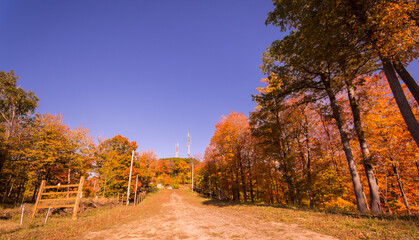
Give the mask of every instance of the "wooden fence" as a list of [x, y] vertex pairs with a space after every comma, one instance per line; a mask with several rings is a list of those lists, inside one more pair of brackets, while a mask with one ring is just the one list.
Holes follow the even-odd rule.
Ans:
[[134, 205], [138, 204], [142, 201], [143, 201], [146, 196], [147, 192], [145, 191], [143, 191], [139, 193], [138, 196], [135, 196], [136, 199], [134, 199], [134, 203], [136, 203]]
[[[40, 187], [35, 205], [33, 210], [32, 217], [36, 215], [39, 209], [48, 208], [68, 208], [73, 207], [73, 214], [72, 218], [75, 219], [77, 218], [77, 213], [79, 208], [80, 200], [82, 196], [82, 190], [84, 182], [84, 177], [81, 177], [79, 184], [57, 185], [49, 186], [45, 186], [45, 180], [42, 181]], [[58, 191], [59, 188], [67, 188], [67, 191]], [[49, 191], [49, 189], [56, 189], [56, 191]], [[55, 202], [60, 202], [64, 204], [58, 204]], [[69, 201], [74, 203], [64, 203]], [[61, 197], [58, 195], [67, 195]]]
[[[135, 205], [139, 203], [145, 199], [147, 193], [146, 191], [142, 191], [137, 194], [135, 194], [133, 204], [134, 202], [134, 206]], [[126, 204], [126, 195], [124, 194], [119, 194], [118, 192], [116, 199], [117, 203], [122, 205]]]
[[116, 200], [118, 204], [122, 204], [126, 203], [126, 196], [127, 195], [118, 193], [117, 195], [117, 199]]

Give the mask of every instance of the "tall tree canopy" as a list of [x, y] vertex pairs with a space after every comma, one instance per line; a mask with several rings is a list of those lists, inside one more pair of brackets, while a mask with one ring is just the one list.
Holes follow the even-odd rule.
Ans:
[[[341, 0], [337, 1], [317, 0], [290, 1], [274, 0], [275, 9], [269, 13], [265, 23], [279, 26], [284, 31], [288, 28], [293, 32], [302, 34], [303, 38], [310, 39], [314, 45], [326, 43], [322, 49], [328, 48], [327, 43], [336, 43], [343, 37], [350, 42], [355, 42], [362, 47], [349, 49], [345, 47], [345, 51], [350, 50], [361, 54], [366, 51], [371, 51], [375, 60], [380, 61], [399, 108], [410, 132], [419, 146], [419, 127], [396, 75], [396, 70], [406, 83], [413, 95], [419, 100], [419, 87], [404, 67], [418, 57], [419, 35], [417, 1], [405, 1], [397, 0], [393, 1], [375, 0], [364, 1], [360, 0]], [[333, 55], [339, 54], [342, 49], [332, 44], [330, 49]], [[307, 45], [305, 49], [310, 49]], [[351, 55], [344, 54], [348, 57]]]

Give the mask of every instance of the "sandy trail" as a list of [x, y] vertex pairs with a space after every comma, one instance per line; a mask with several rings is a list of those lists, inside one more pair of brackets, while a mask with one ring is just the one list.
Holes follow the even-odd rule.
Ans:
[[336, 239], [332, 237], [323, 235], [299, 228], [297, 225], [291, 225], [278, 222], [267, 222], [253, 214], [235, 210], [227, 207], [221, 207], [206, 205], [194, 194], [185, 190], [166, 190], [153, 196], [143, 206], [148, 212], [147, 216], [142, 218], [104, 231], [92, 232], [86, 235], [84, 239]]

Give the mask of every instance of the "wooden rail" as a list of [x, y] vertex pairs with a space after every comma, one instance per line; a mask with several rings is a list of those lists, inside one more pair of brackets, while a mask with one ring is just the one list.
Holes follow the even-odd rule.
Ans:
[[[145, 199], [147, 193], [146, 191], [142, 191], [137, 194], [136, 193], [133, 201], [134, 205], [138, 204], [139, 203]], [[118, 204], [122, 204], [126, 203], [126, 196], [127, 195], [118, 193], [116, 199], [116, 200]]]
[[[58, 185], [52, 186], [45, 186], [45, 180], [42, 181], [32, 215], [33, 218], [37, 213], [39, 209], [47, 208], [51, 207], [52, 208], [66, 208], [73, 207], [73, 214], [72, 218], [77, 220], [77, 213], [79, 208], [80, 200], [82, 196], [82, 190], [84, 182], [84, 177], [81, 177], [79, 184]], [[58, 192], [59, 191], [51, 192], [53, 191], [48, 192], [44, 192], [45, 189], [54, 189], [54, 188], [58, 190], [60, 188], [77, 188], [77, 190], [70, 191], [66, 191]], [[54, 195], [59, 195], [61, 194], [76, 194], [76, 197], [58, 198], [50, 198]], [[74, 201], [74, 204], [68, 204], [54, 205], [56, 201]], [[41, 202], [47, 202], [51, 203], [47, 205], [40, 205]], [[46, 199], [41, 197], [46, 196]]]
[[48, 199], [42, 199], [38, 200], [41, 202], [52, 201], [65, 201], [76, 200], [76, 197], [71, 197], [73, 198], [64, 198]]
[[135, 204], [138, 204], [145, 199], [147, 192], [145, 191], [141, 192], [140, 192], [137, 197], [134, 201], [135, 201]]
[[69, 184], [67, 185], [58, 185], [44, 186], [44, 189], [59, 188], [75, 187], [77, 187], [80, 185], [78, 184]]
[[54, 195], [61, 194], [65, 194], [69, 193], [70, 194], [79, 192], [77, 191], [65, 191], [63, 192], [57, 192], [59, 193], [55, 192], [50, 192], [40, 194], [42, 195]]

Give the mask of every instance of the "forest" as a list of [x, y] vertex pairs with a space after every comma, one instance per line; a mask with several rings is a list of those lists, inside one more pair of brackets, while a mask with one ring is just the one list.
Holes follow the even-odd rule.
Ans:
[[263, 54], [261, 69], [266, 76], [262, 81], [265, 86], [257, 89], [258, 93], [252, 96], [256, 106], [247, 119], [244, 113], [231, 112], [217, 123], [210, 143], [206, 150], [203, 164], [199, 171], [198, 186], [207, 194], [216, 198], [239, 202], [255, 202], [322, 209], [333, 209], [378, 214], [417, 214], [419, 207], [419, 174], [418, 155], [419, 133], [418, 115], [419, 87], [405, 67], [418, 58], [418, 9], [416, 1], [304, 1], [273, 1], [275, 9], [268, 14], [265, 24], [277, 26], [288, 34], [284, 39], [274, 41]]
[[274, 8], [267, 16], [265, 24], [274, 26], [288, 35], [273, 42], [262, 55], [261, 70], [265, 77], [261, 80], [262, 84], [251, 97], [256, 107], [248, 114], [233, 111], [220, 119], [202, 158], [159, 158], [153, 150], [136, 151], [138, 144], [119, 134], [109, 139], [95, 138], [83, 127], [71, 128], [63, 123], [63, 116], [36, 112], [39, 99], [34, 92], [22, 89], [13, 70], [0, 71], [0, 202], [2, 206], [18, 205], [24, 202], [34, 202], [41, 181], [46, 180], [48, 184], [75, 183], [82, 176], [87, 178], [84, 188], [84, 196], [109, 197], [127, 192], [131, 158], [135, 158], [132, 175], [138, 176], [141, 190], [159, 185], [175, 188], [191, 183], [192, 169], [194, 174], [195, 190], [212, 198], [233, 202], [254, 203], [377, 214], [413, 215], [419, 213], [419, 123], [419, 86], [406, 68], [419, 57], [419, 9], [416, 1], [341, 0], [337, 1], [313, 0], [273, 0]]

